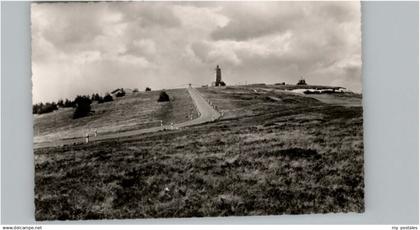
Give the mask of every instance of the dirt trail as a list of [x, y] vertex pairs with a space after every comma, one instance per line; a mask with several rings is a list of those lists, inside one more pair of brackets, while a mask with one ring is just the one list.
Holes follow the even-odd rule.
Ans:
[[[127, 131], [115, 133], [103, 134], [101, 136], [100, 132], [96, 137], [92, 136], [89, 137], [89, 142], [117, 138], [125, 137], [142, 134], [166, 130], [176, 129], [199, 124], [213, 121], [218, 119], [222, 115], [212, 107], [195, 88], [189, 87], [187, 89], [200, 115], [198, 118], [188, 121], [176, 124], [171, 125], [167, 125], [143, 129]], [[78, 137], [80, 138], [64, 139], [59, 140], [52, 142], [34, 142], [34, 148], [52, 147], [65, 145], [80, 144], [85, 142], [85, 137]]]

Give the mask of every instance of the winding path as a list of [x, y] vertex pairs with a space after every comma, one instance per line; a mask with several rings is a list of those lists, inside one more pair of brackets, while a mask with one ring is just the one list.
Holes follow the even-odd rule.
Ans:
[[216, 120], [222, 115], [214, 109], [195, 88], [189, 87], [188, 90], [197, 110], [200, 114], [200, 116], [196, 119], [177, 124], [175, 126], [176, 128], [180, 128], [193, 125], [209, 122]]
[[[166, 125], [162, 126], [136, 130], [127, 131], [100, 135], [99, 133], [97, 137], [90, 137], [88, 142], [110, 139], [116, 138], [127, 137], [141, 134], [155, 132], [165, 130], [176, 129], [208, 122], [211, 122], [218, 119], [222, 115], [211, 106], [195, 88], [189, 87], [187, 89], [200, 115], [198, 118], [188, 121], [176, 124], [172, 126]], [[34, 149], [38, 148], [51, 147], [84, 143], [85, 141], [85, 137], [79, 137], [81, 138], [64, 139], [51, 142], [42, 142], [34, 143]]]

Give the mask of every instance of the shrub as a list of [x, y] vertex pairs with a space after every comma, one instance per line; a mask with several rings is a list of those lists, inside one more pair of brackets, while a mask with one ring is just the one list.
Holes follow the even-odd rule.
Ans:
[[111, 95], [107, 93], [104, 97], [103, 100], [103, 102], [108, 102], [113, 101], [113, 99]]
[[134, 88], [132, 92], [135, 93], [139, 92], [139, 91], [136, 87], [135, 90]]
[[103, 97], [102, 97], [98, 95], [98, 98], [97, 96], [96, 100], [98, 103], [99, 104], [104, 102], [104, 101]]
[[37, 114], [40, 106], [43, 104], [41, 103], [39, 104], [37, 104], [33, 105], [33, 114]]
[[66, 99], [64, 103], [63, 107], [74, 107], [75, 106], [74, 102], [70, 101], [71, 100]]
[[98, 101], [98, 102], [103, 99], [102, 98], [97, 92], [96, 94], [92, 94], [91, 100], [94, 101]]
[[159, 94], [158, 102], [163, 102], [170, 101], [169, 95], [164, 91], [161, 91], [160, 96]]
[[147, 92], [152, 90], [151, 89], [150, 87], [146, 87], [145, 91]]
[[90, 106], [92, 101], [91, 100], [89, 97], [90, 96], [77, 96], [74, 101], [76, 108], [73, 114], [73, 119], [75, 119], [87, 116], [88, 115], [91, 113], [91, 106]]
[[59, 101], [58, 99], [57, 106], [58, 107], [62, 107], [60, 108], [64, 107], [64, 103], [62, 99], [60, 99]]

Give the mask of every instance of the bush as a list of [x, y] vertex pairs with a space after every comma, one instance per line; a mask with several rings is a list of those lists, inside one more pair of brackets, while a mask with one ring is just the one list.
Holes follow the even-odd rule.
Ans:
[[151, 89], [150, 87], [146, 87], [145, 91], [147, 92], [152, 90]]
[[104, 97], [103, 100], [103, 102], [108, 102], [113, 101], [113, 99], [111, 95], [107, 93]]
[[37, 114], [40, 106], [42, 106], [42, 103], [38, 104], [33, 105], [33, 114]]
[[163, 102], [170, 101], [169, 95], [164, 91], [161, 91], [160, 96], [159, 94], [158, 102]]
[[96, 94], [92, 94], [91, 100], [94, 101], [98, 101], [98, 102], [102, 100], [103, 100], [101, 96], [97, 93]]
[[98, 95], [98, 97], [94, 99], [98, 102], [98, 104], [105, 102], [104, 101], [103, 97], [102, 97]]
[[132, 92], [135, 93], [139, 92], [139, 91], [136, 87], [135, 90], [134, 88]]
[[90, 106], [92, 101], [91, 100], [89, 97], [90, 96], [77, 96], [74, 101], [76, 108], [73, 114], [73, 119], [75, 119], [87, 116], [88, 115], [91, 113], [91, 106]]
[[59, 101], [58, 99], [57, 106], [57, 107], [61, 108], [64, 107], [64, 102], [61, 98]]
[[66, 99], [63, 106], [63, 107], [67, 108], [65, 107], [74, 107], [75, 106], [74, 102], [70, 101], [71, 100]]

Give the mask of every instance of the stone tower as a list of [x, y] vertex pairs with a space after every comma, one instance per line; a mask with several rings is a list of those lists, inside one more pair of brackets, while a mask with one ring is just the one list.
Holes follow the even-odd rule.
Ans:
[[216, 70], [216, 81], [215, 85], [218, 86], [220, 86], [221, 82], [222, 82], [221, 77], [221, 70], [219, 66], [220, 65], [217, 65]]

